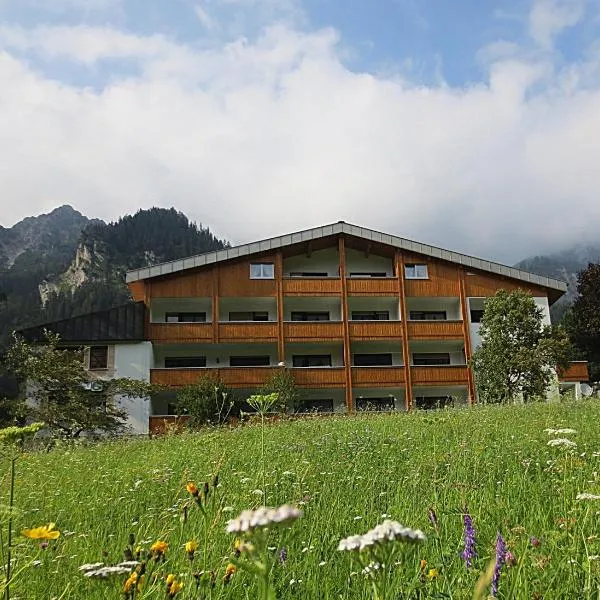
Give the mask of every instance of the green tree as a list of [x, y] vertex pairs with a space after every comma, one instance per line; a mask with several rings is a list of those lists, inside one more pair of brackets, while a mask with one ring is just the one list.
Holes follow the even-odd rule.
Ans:
[[481, 346], [474, 352], [471, 363], [474, 370], [478, 394], [481, 402], [495, 403], [512, 401], [521, 395], [525, 401], [545, 395], [555, 375], [555, 369], [566, 367], [571, 357], [572, 350], [567, 334], [561, 326], [543, 325], [543, 310], [537, 307], [532, 296], [521, 290], [509, 292], [500, 289], [495, 296], [486, 300], [484, 313], [480, 328]]
[[277, 401], [273, 407], [276, 411], [283, 412], [287, 411], [294, 412], [298, 409], [301, 397], [292, 373], [288, 368], [280, 367], [276, 371], [260, 390], [258, 394], [266, 396], [273, 394], [277, 394]]
[[594, 264], [590, 263], [587, 268], [578, 274], [578, 283], [577, 288], [578, 296], [573, 305], [572, 310], [565, 316], [565, 325], [581, 357], [589, 362], [590, 379], [594, 382], [600, 381], [600, 264]]
[[116, 396], [146, 397], [157, 391], [155, 387], [147, 383], [127, 378], [119, 378], [101, 381], [102, 389], [98, 391], [89, 390], [89, 384], [94, 380], [83, 366], [83, 350], [61, 348], [59, 336], [47, 332], [45, 343], [37, 345], [30, 344], [18, 336], [14, 336], [13, 344], [8, 350], [6, 358], [8, 365], [21, 382], [21, 388], [27, 400], [27, 417], [43, 422], [56, 434], [73, 439], [84, 432], [116, 433], [125, 429], [126, 411], [118, 405]]
[[205, 377], [193, 384], [184, 386], [177, 392], [176, 401], [177, 410], [179, 414], [189, 416], [188, 426], [192, 428], [208, 425], [218, 425], [226, 422], [229, 416], [233, 416], [232, 412], [238, 415], [239, 411], [233, 395], [220, 380]]

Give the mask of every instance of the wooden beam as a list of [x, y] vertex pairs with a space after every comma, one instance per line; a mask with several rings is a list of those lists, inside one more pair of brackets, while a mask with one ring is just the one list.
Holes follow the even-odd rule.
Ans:
[[405, 289], [404, 266], [404, 258], [402, 252], [396, 250], [395, 257], [395, 267], [398, 280], [399, 298], [400, 315], [402, 326], [402, 345], [403, 359], [405, 374], [405, 394], [406, 398], [405, 405], [407, 411], [411, 410], [413, 406], [412, 373], [410, 362], [410, 356], [408, 338], [408, 328]]
[[212, 320], [213, 330], [212, 335], [214, 344], [219, 342], [219, 293], [219, 267], [213, 265], [212, 274]]
[[338, 242], [340, 273], [342, 288], [342, 313], [344, 344], [345, 386], [346, 390], [346, 404], [348, 412], [354, 412], [354, 407], [352, 389], [351, 353], [350, 348], [348, 303], [347, 296], [346, 261], [345, 242], [343, 235], [339, 235]]
[[465, 352], [465, 357], [468, 367], [468, 384], [469, 404], [475, 404], [476, 396], [473, 370], [469, 364], [472, 356], [472, 351], [469, 321], [469, 317], [467, 304], [466, 291], [465, 272], [464, 267], [460, 266], [459, 269], [460, 291], [460, 301], [463, 320], [463, 336]]
[[277, 328], [278, 350], [278, 362], [285, 362], [284, 337], [284, 327], [283, 284], [283, 256], [281, 250], [276, 253], [275, 272], [277, 291]]

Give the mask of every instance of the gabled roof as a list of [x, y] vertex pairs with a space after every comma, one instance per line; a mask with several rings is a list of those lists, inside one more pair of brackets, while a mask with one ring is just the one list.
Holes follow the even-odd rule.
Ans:
[[151, 267], [128, 271], [126, 277], [127, 283], [170, 274], [186, 270], [205, 266], [309, 241], [342, 234], [388, 245], [400, 249], [440, 259], [457, 264], [522, 281], [566, 293], [567, 287], [565, 282], [489, 261], [428, 245], [339, 221], [339, 222], [247, 244], [158, 264]]

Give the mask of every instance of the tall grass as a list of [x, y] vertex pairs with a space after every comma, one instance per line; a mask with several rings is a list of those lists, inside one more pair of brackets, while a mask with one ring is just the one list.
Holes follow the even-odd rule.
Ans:
[[[225, 532], [225, 523], [244, 509], [259, 506], [266, 486], [272, 507], [292, 502], [305, 512], [291, 528], [277, 531], [268, 542], [276, 564], [272, 571], [278, 598], [329, 599], [371, 597], [367, 579], [337, 547], [341, 538], [366, 531], [388, 517], [426, 532], [429, 538], [394, 567], [388, 587], [390, 598], [471, 598], [479, 578], [494, 558], [497, 532], [501, 531], [516, 562], [503, 567], [498, 594], [499, 598], [600, 598], [600, 500], [576, 500], [578, 493], [600, 494], [600, 404], [588, 401], [580, 403], [478, 408], [403, 415], [369, 415], [284, 422], [266, 426], [267, 448], [265, 483], [260, 463], [261, 428], [253, 426], [146, 440], [120, 441], [25, 455], [20, 461], [15, 485], [15, 531], [53, 521], [63, 534], [45, 550], [24, 537], [14, 541], [14, 598], [119, 598], [125, 577], [103, 580], [84, 578], [77, 568], [85, 562], [119, 563], [132, 535], [143, 550], [159, 539], [169, 543], [164, 562], [151, 567], [161, 577], [144, 597], [166, 597], [162, 578], [171, 572], [185, 583], [177, 598], [257, 598], [257, 582], [239, 570], [222, 583], [233, 549], [233, 536]], [[218, 501], [213, 504], [210, 520], [203, 519], [184, 488], [188, 482], [210, 482], [219, 471]], [[477, 535], [477, 556], [468, 570], [462, 558], [464, 507], [469, 509]], [[577, 447], [549, 446], [546, 428], [572, 427], [578, 433], [567, 435]], [[203, 538], [208, 526], [208, 540], [191, 561], [183, 548], [186, 541]], [[1, 504], [8, 504], [8, 481], [3, 479]], [[431, 507], [437, 514], [438, 533], [427, 516]], [[35, 563], [19, 573], [19, 565]]]

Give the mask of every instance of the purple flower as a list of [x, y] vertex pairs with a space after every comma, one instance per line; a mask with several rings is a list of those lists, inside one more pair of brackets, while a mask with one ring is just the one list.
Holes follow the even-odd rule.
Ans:
[[491, 596], [496, 598], [498, 591], [498, 587], [501, 569], [506, 560], [507, 554], [507, 548], [504, 540], [500, 532], [497, 533], [496, 550], [496, 559], [493, 576], [491, 587]]
[[541, 540], [538, 538], [534, 536], [531, 536], [530, 538], [530, 542], [531, 546], [535, 547], [539, 547], [541, 544]]
[[460, 556], [464, 559], [467, 568], [471, 568], [473, 559], [477, 556], [476, 547], [476, 535], [472, 519], [466, 508], [463, 516], [464, 528], [464, 549]]
[[279, 561], [281, 565], [284, 565], [287, 559], [287, 551], [285, 547], [285, 546], [281, 548], [279, 552]]

